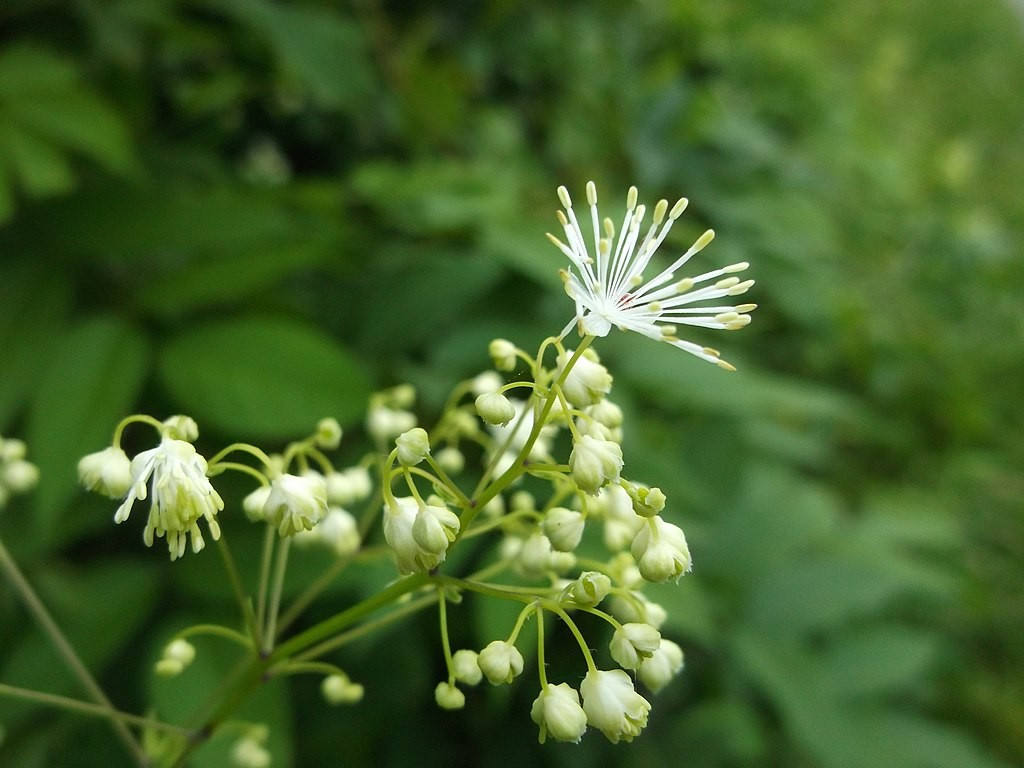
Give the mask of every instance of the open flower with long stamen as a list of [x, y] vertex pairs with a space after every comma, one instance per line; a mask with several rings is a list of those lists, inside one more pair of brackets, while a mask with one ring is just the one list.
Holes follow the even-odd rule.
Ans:
[[[617, 237], [613, 222], [607, 218], [601, 221], [598, 215], [596, 185], [589, 181], [586, 191], [592, 227], [594, 255], [589, 250], [566, 187], [559, 187], [558, 194], [565, 210], [558, 213], [567, 243], [550, 234], [549, 238], [571, 262], [571, 269], [562, 271], [566, 291], [576, 304], [576, 318], [562, 331], [562, 337], [576, 324], [581, 335], [606, 336], [613, 326], [662, 341], [729, 370], [734, 368], [720, 359], [718, 351], [677, 337], [678, 326], [685, 325], [724, 330], [737, 330], [749, 324], [754, 304], [729, 305], [729, 300], [746, 292], [754, 281], [735, 277], [750, 266], [744, 261], [690, 277], [677, 277], [676, 273], [714, 238], [714, 231], [709, 229], [684, 253], [649, 279], [644, 276], [654, 255], [688, 204], [683, 197], [670, 209], [666, 200], [659, 201], [654, 208], [651, 223], [644, 235], [642, 229], [646, 208], [637, 204], [637, 188], [629, 188], [625, 215]], [[724, 298], [726, 303], [714, 303]]]

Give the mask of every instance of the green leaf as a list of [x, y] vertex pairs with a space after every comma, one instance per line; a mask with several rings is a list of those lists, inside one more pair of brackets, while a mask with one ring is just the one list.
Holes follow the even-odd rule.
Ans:
[[225, 0], [224, 5], [241, 20], [248, 24], [269, 41], [286, 72], [308, 88], [315, 99], [329, 107], [348, 106], [370, 91], [372, 71], [358, 26], [336, 13], [323, 9], [293, 5], [283, 6], [260, 0]]
[[319, 419], [330, 416], [347, 425], [357, 422], [365, 412], [369, 388], [367, 379], [357, 360], [340, 344], [310, 325], [288, 320], [251, 316], [199, 326], [175, 336], [159, 354], [159, 377], [180, 408], [203, 424], [233, 435], [274, 439], [298, 438], [311, 433]]
[[32, 400], [27, 429], [28, 442], [42, 479], [35, 496], [37, 509], [36, 531], [45, 537], [52, 533], [61, 509], [75, 491], [77, 484], [77, 462], [83, 455], [101, 449], [109, 440], [117, 423], [133, 409], [148, 369], [148, 344], [141, 332], [124, 320], [97, 316], [69, 330], [51, 357]]
[[25, 397], [35, 383], [50, 356], [50, 351], [60, 335], [71, 301], [71, 286], [67, 275], [53, 270], [46, 265], [3, 265], [0, 270], [0, 349], [0, 432], [23, 405]]

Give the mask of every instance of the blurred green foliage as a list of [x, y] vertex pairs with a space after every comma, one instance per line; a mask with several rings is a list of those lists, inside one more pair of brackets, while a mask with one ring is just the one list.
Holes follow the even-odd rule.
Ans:
[[[311, 680], [278, 686], [253, 702], [249, 716], [272, 724], [275, 765], [556, 765], [820, 766], [824, 768], [991, 768], [1024, 762], [1024, 404], [1024, 320], [1017, 291], [1024, 289], [1024, 44], [1024, 19], [998, 0], [790, 1], [386, 2], [382, 0], [5, 0], [0, 9], [0, 434], [24, 436], [45, 478], [37, 494], [4, 510], [0, 531], [121, 708], [140, 712], [152, 694], [166, 718], [184, 711], [216, 674], [200, 665], [188, 682], [152, 683], [149, 666], [170, 631], [227, 608], [210, 553], [175, 564], [139, 546], [137, 529], [111, 526], [112, 507], [75, 492], [76, 458], [103, 445], [121, 415], [137, 410], [195, 415], [209, 444], [238, 437], [282, 442], [332, 414], [349, 428], [345, 449], [358, 454], [360, 414], [369, 388], [412, 381], [429, 416], [454, 382], [487, 366], [485, 342], [499, 334], [528, 347], [562, 327], [572, 311], [556, 276], [561, 260], [542, 235], [554, 226], [556, 184], [579, 194], [589, 177], [618, 204], [632, 182], [646, 201], [683, 194], [693, 200], [674, 245], [712, 225], [711, 264], [751, 261], [759, 310], [745, 333], [708, 339], [741, 369], [732, 376], [640, 338], [615, 335], [597, 344], [630, 420], [625, 454], [631, 478], [661, 485], [692, 542], [696, 572], [656, 595], [670, 610], [669, 634], [687, 649], [687, 673], [656, 699], [650, 729], [634, 745], [613, 748], [592, 734], [580, 746], [538, 745], [528, 711], [534, 688], [472, 692], [466, 712], [437, 711], [431, 695], [441, 657], [429, 616], [346, 651], [339, 660], [369, 691], [357, 709], [327, 710]], [[122, 765], [110, 731], [93, 722], [2, 700], [4, 765]], [[5, 586], [0, 586], [0, 681], [76, 693]], [[374, 589], [390, 573], [355, 573], [329, 596], [334, 608]], [[456, 644], [478, 646], [495, 633], [486, 614], [457, 630]], [[195, 757], [197, 766], [223, 765], [225, 744], [215, 741]]]

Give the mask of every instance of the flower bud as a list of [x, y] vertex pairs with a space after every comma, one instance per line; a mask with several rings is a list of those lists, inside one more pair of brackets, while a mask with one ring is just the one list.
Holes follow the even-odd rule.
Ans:
[[509, 372], [515, 370], [517, 363], [517, 347], [509, 341], [502, 339], [494, 339], [489, 343], [488, 352], [496, 369], [500, 371]]
[[[569, 402], [578, 408], [584, 408], [599, 402], [610, 391], [612, 384], [612, 377], [605, 367], [600, 363], [596, 353], [588, 349], [576, 360], [566, 376], [561, 388]], [[556, 376], [560, 376], [573, 355], [573, 350], [566, 350], [556, 358]]]
[[467, 685], [477, 685], [482, 679], [483, 674], [478, 663], [478, 655], [475, 651], [468, 649], [462, 649], [455, 652], [452, 657], [453, 673], [456, 680]]
[[619, 445], [610, 441], [597, 439], [588, 435], [585, 435], [575, 442], [569, 460], [569, 464], [573, 479], [581, 490], [592, 495], [597, 493], [600, 488], [609, 482], [618, 481], [623, 464], [622, 451]]
[[641, 660], [637, 673], [638, 679], [655, 694], [668, 684], [682, 669], [684, 665], [684, 654], [679, 645], [670, 640], [663, 638], [657, 650], [648, 658]]
[[352, 682], [346, 673], [337, 673], [325, 677], [321, 684], [321, 694], [330, 705], [356, 704], [363, 698], [365, 690], [363, 685]]
[[510, 400], [502, 393], [495, 391], [480, 395], [475, 402], [476, 409], [482, 420], [491, 425], [506, 425], [516, 416], [516, 409]]
[[339, 422], [333, 418], [325, 418], [318, 421], [315, 437], [316, 443], [319, 448], [326, 450], [333, 450], [339, 447], [343, 432]]
[[455, 685], [445, 681], [438, 684], [435, 689], [435, 701], [442, 709], [451, 710], [456, 710], [464, 708], [465, 704], [465, 694]]
[[633, 511], [639, 516], [648, 518], [658, 514], [665, 508], [666, 498], [663, 492], [657, 487], [650, 488], [629, 484], [626, 490], [632, 501]]
[[555, 506], [546, 513], [543, 524], [543, 531], [550, 541], [554, 549], [563, 552], [571, 552], [579, 545], [584, 529], [584, 515], [579, 511]]
[[541, 533], [533, 533], [525, 540], [518, 554], [517, 563], [523, 575], [532, 578], [539, 578], [545, 576], [552, 567], [552, 556], [553, 552], [550, 540]]
[[190, 417], [185, 415], [176, 415], [168, 418], [162, 422], [163, 428], [163, 435], [166, 437], [187, 442], [194, 442], [198, 437], [199, 431], [197, 423]]
[[370, 407], [367, 417], [366, 427], [368, 432], [377, 443], [383, 444], [416, 426], [416, 416], [408, 411], [378, 405]]
[[430, 452], [429, 438], [427, 432], [418, 426], [402, 433], [396, 440], [398, 460], [403, 466], [413, 466], [421, 462]]
[[548, 735], [558, 741], [578, 743], [582, 737], [587, 727], [587, 716], [580, 704], [578, 693], [567, 682], [556, 685], [549, 684], [545, 685], [531, 707], [531, 719], [541, 727], [539, 739], [542, 744]]
[[503, 683], [509, 683], [522, 672], [524, 664], [523, 657], [517, 648], [510, 643], [500, 640], [495, 640], [486, 646], [478, 655], [478, 664], [483, 674], [492, 685], [499, 685]]
[[613, 634], [609, 647], [612, 658], [624, 669], [633, 670], [637, 669], [641, 661], [650, 657], [658, 647], [661, 641], [660, 633], [652, 626], [641, 623], [628, 623], [620, 626]]
[[608, 595], [611, 589], [611, 580], [607, 575], [596, 571], [586, 571], [581, 574], [562, 591], [560, 601], [571, 601], [581, 607], [595, 607]]
[[265, 522], [265, 506], [271, 490], [270, 484], [259, 487], [244, 497], [242, 503], [243, 510], [249, 520], [253, 522]]
[[440, 557], [442, 560], [449, 544], [453, 541], [459, 530], [460, 524], [458, 516], [447, 507], [432, 505], [421, 505], [418, 509], [412, 528], [412, 536], [418, 546], [426, 553]]
[[133, 482], [130, 459], [120, 447], [110, 446], [103, 450], [83, 457], [78, 464], [78, 474], [80, 482], [86, 489], [100, 493], [111, 498], [121, 498], [127, 493]]
[[13, 493], [17, 494], [26, 493], [37, 485], [39, 478], [39, 470], [34, 464], [23, 459], [18, 459], [6, 464], [0, 472], [0, 481]]
[[504, 383], [503, 379], [493, 371], [485, 371], [472, 379], [470, 383], [471, 391], [476, 397], [487, 393], [496, 392]]
[[645, 580], [659, 583], [679, 579], [691, 566], [691, 559], [684, 533], [679, 527], [664, 521], [661, 517], [655, 516], [647, 520], [632, 542], [631, 551], [641, 573]]
[[438, 464], [447, 472], [454, 474], [459, 474], [464, 469], [465, 463], [465, 458], [463, 453], [455, 446], [446, 446], [437, 452], [435, 458]]
[[338, 472], [332, 472], [326, 475], [325, 480], [327, 496], [329, 503], [343, 507], [347, 507], [368, 497], [372, 490], [372, 483], [369, 472], [364, 466], [353, 466]]

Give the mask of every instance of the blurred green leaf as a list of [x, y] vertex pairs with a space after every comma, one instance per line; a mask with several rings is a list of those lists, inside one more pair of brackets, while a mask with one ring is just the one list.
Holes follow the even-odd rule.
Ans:
[[366, 409], [369, 390], [367, 379], [357, 360], [340, 344], [313, 327], [296, 321], [254, 316], [200, 325], [177, 335], [159, 352], [159, 378], [182, 410], [203, 423], [226, 433], [266, 439], [299, 438], [312, 432], [320, 418], [332, 416], [347, 426], [360, 420]]
[[148, 370], [148, 342], [139, 330], [126, 321], [110, 317], [95, 317], [81, 323], [66, 333], [52, 353], [32, 398], [27, 428], [27, 438], [43, 479], [36, 493], [36, 533], [44, 537], [54, 535], [60, 511], [77, 487], [77, 464], [80, 457], [107, 446], [117, 422], [132, 411]]
[[349, 107], [365, 96], [370, 88], [372, 73], [358, 28], [346, 19], [328, 9], [309, 6], [290, 5], [284, 6], [263, 0], [216, 0], [213, 5], [221, 5], [268, 40], [287, 73], [301, 82], [319, 102], [330, 107]]
[[[0, 51], [0, 188], [9, 189], [17, 184], [29, 195], [40, 197], [66, 191], [72, 187], [76, 177], [67, 154], [81, 153], [112, 172], [125, 172], [133, 162], [132, 143], [120, 115], [82, 82], [75, 62], [43, 48], [25, 43]], [[10, 207], [0, 204], [0, 223], [10, 212]]]
[[0, 428], [8, 423], [21, 405], [27, 393], [32, 389], [71, 310], [71, 282], [66, 275], [33, 265], [1, 265], [0, 268], [0, 339], [0, 370], [4, 371], [0, 379]]

